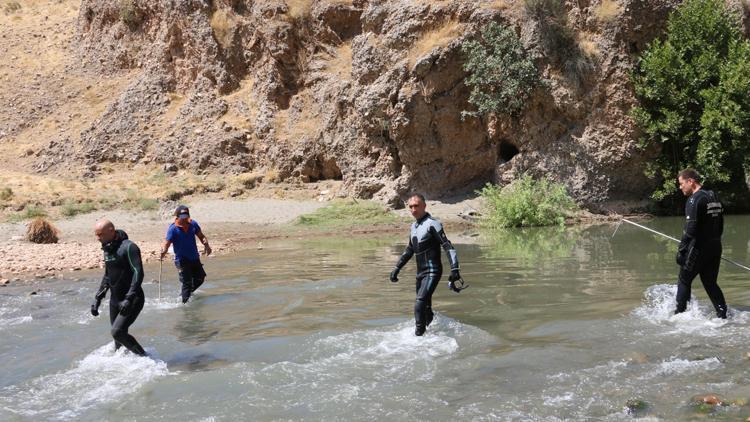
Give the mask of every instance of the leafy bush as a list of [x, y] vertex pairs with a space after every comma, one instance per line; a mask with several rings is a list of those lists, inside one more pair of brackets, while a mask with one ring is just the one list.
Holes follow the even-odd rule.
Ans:
[[88, 201], [79, 203], [71, 201], [66, 201], [62, 206], [60, 210], [63, 216], [71, 217], [80, 214], [84, 214], [96, 210], [97, 206], [92, 202]]
[[484, 28], [479, 39], [469, 39], [462, 44], [462, 50], [467, 57], [464, 68], [469, 74], [465, 82], [471, 89], [469, 101], [478, 108], [478, 114], [494, 113], [516, 115], [523, 109], [529, 96], [540, 83], [537, 69], [521, 43], [513, 28], [501, 26], [494, 21]]
[[27, 205], [22, 212], [9, 216], [8, 221], [11, 222], [17, 222], [34, 218], [47, 216], [46, 211], [42, 208], [38, 206], [32, 205]]
[[339, 200], [317, 210], [312, 213], [300, 216], [297, 220], [296, 225], [321, 228], [346, 227], [363, 224], [369, 224], [390, 223], [396, 221], [396, 217], [387, 210], [382, 205], [368, 201], [347, 201]]
[[661, 148], [661, 155], [647, 165], [646, 175], [663, 182], [652, 194], [653, 199], [661, 200], [678, 193], [674, 181], [678, 170], [693, 166], [703, 174], [706, 183], [717, 184], [727, 202], [732, 202], [733, 194], [746, 194], [745, 171], [750, 143], [750, 42], [743, 38], [733, 15], [720, 0], [687, 0], [669, 16], [665, 40], [656, 39], [648, 46], [631, 77], [640, 105], [633, 110], [632, 115], [644, 134], [640, 144], [645, 147], [655, 145]]
[[484, 201], [485, 209], [481, 224], [485, 227], [493, 229], [515, 227], [564, 225], [566, 213], [575, 210], [577, 206], [563, 185], [544, 179], [536, 180], [529, 176], [525, 176], [502, 188], [496, 185], [488, 184], [478, 192]]

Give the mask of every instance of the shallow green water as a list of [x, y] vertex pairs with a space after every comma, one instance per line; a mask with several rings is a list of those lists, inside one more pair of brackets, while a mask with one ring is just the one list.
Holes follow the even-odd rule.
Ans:
[[[694, 284], [695, 299], [686, 315], [672, 316], [675, 277], [674, 246], [634, 227], [622, 226], [613, 240], [614, 225], [584, 228], [512, 230], [491, 238], [475, 236], [473, 244], [456, 243], [464, 277], [472, 286], [458, 295], [448, 290], [444, 281], [432, 300], [438, 316], [425, 337], [413, 337], [414, 263], [405, 268], [397, 285], [387, 282], [387, 274], [403, 248], [406, 237], [338, 238], [276, 242], [263, 250], [207, 260], [208, 281], [188, 305], [179, 304], [175, 270], [165, 265], [162, 300], [156, 300], [157, 285], [146, 284], [147, 305], [131, 331], [154, 357], [138, 358], [112, 350], [107, 319], [88, 316], [88, 306], [99, 281], [92, 275], [81, 282], [63, 281], [32, 287], [12, 287], [0, 289], [0, 420], [76, 419], [291, 420], [618, 420], [645, 415], [670, 421], [700, 418], [689, 402], [695, 394], [716, 393], [729, 400], [750, 399], [746, 352], [750, 351], [748, 274], [723, 264], [719, 280], [730, 305], [730, 320], [715, 320], [699, 281]], [[728, 217], [724, 255], [750, 262], [746, 230], [749, 217]], [[744, 420], [750, 413], [750, 408], [739, 403], [711, 409], [708, 418]], [[653, 220], [647, 225], [678, 236], [682, 219]], [[645, 400], [648, 409], [632, 416], [625, 407], [629, 399]], [[158, 268], [148, 267], [147, 280], [155, 278]]]

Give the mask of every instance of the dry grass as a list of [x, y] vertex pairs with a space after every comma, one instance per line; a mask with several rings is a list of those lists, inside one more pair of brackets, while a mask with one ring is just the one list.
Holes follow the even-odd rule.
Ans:
[[618, 4], [616, 0], [602, 0], [601, 4], [595, 8], [594, 13], [598, 20], [602, 22], [607, 22], [611, 21], [622, 12], [622, 7]]
[[214, 33], [214, 35], [218, 43], [225, 49], [231, 45], [237, 23], [235, 14], [230, 9], [220, 9], [214, 12], [210, 20], [210, 25]]
[[444, 23], [439, 27], [428, 31], [422, 34], [412, 46], [407, 53], [407, 57], [410, 68], [413, 67], [417, 60], [424, 56], [428, 53], [437, 48], [444, 47], [457, 38], [462, 34], [464, 27], [461, 23], [452, 20]]
[[274, 126], [276, 134], [276, 140], [280, 142], [299, 142], [301, 138], [306, 138], [316, 135], [322, 130], [322, 126], [318, 112], [318, 108], [314, 103], [312, 96], [307, 90], [303, 90], [290, 100], [290, 108], [277, 112], [274, 118]]
[[7, 14], [12, 14], [18, 12], [22, 9], [21, 4], [16, 1], [10, 1], [5, 4], [4, 8], [4, 12]]
[[44, 218], [38, 217], [30, 222], [27, 228], [26, 237], [28, 241], [39, 244], [44, 244], [57, 243], [59, 232], [57, 228]]
[[312, 0], [286, 0], [288, 11], [288, 15], [294, 19], [298, 19], [306, 17], [310, 15], [312, 7]]
[[228, 110], [221, 119], [229, 124], [233, 127], [249, 130], [253, 128], [252, 124], [257, 118], [259, 108], [253, 93], [255, 79], [248, 77], [240, 82], [240, 88], [223, 97], [228, 106]]
[[510, 5], [507, 0], [489, 0], [491, 1], [486, 1], [481, 4], [481, 7], [485, 9], [498, 10], [502, 10], [506, 9], [510, 7]]
[[342, 44], [336, 48], [334, 55], [328, 60], [325, 68], [327, 72], [333, 74], [339, 79], [350, 80], [351, 78], [352, 62], [352, 46], [350, 41]]
[[595, 35], [591, 33], [579, 33], [577, 39], [579, 48], [586, 56], [591, 58], [598, 57], [600, 53], [599, 49], [598, 44], [595, 39]]

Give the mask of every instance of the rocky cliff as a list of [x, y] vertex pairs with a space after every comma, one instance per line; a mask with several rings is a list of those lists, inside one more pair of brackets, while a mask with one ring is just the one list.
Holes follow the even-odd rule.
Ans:
[[[412, 189], [434, 197], [471, 190], [489, 181], [505, 183], [525, 172], [564, 182], [578, 202], [593, 209], [626, 208], [646, 199], [652, 185], [643, 175], [643, 163], [655, 152], [637, 149], [638, 131], [628, 113], [635, 102], [627, 75], [642, 49], [662, 31], [668, 14], [678, 2], [667, 0], [581, 0], [564, 2], [563, 21], [575, 38], [565, 54], [544, 48], [542, 22], [529, 13], [522, 0], [408, 0], [83, 0], [78, 10], [76, 45], [78, 66], [103, 77], [126, 79], [122, 89], [106, 101], [106, 108], [77, 132], [54, 137], [36, 154], [34, 168], [41, 172], [77, 171], [94, 178], [102, 161], [166, 165], [196, 172], [240, 173], [256, 169], [281, 180], [311, 181], [340, 178], [348, 195], [379, 200], [395, 206]], [[461, 111], [471, 110], [460, 45], [491, 21], [514, 28], [533, 55], [544, 82], [518, 117], [462, 117]], [[739, 1], [735, 6], [748, 21], [747, 5]]]

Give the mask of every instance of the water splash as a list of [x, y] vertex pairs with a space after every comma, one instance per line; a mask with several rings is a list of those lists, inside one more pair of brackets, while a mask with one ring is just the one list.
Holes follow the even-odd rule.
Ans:
[[114, 345], [110, 343], [95, 350], [81, 360], [70, 370], [60, 373], [42, 376], [20, 386], [11, 386], [0, 390], [0, 408], [21, 416], [48, 419], [66, 420], [75, 419], [85, 410], [102, 404], [116, 401], [121, 398], [131, 395], [156, 378], [165, 376], [169, 373], [166, 363], [158, 359], [133, 355], [122, 348], [115, 352]]
[[632, 311], [632, 315], [655, 325], [671, 327], [669, 334], [692, 334], [704, 336], [719, 336], [724, 326], [735, 324], [747, 324], [749, 316], [747, 312], [741, 312], [730, 307], [728, 313], [728, 319], [717, 318], [712, 305], [693, 296], [685, 312], [674, 315], [675, 301], [677, 285], [658, 284], [649, 287], [644, 294], [644, 303]]

